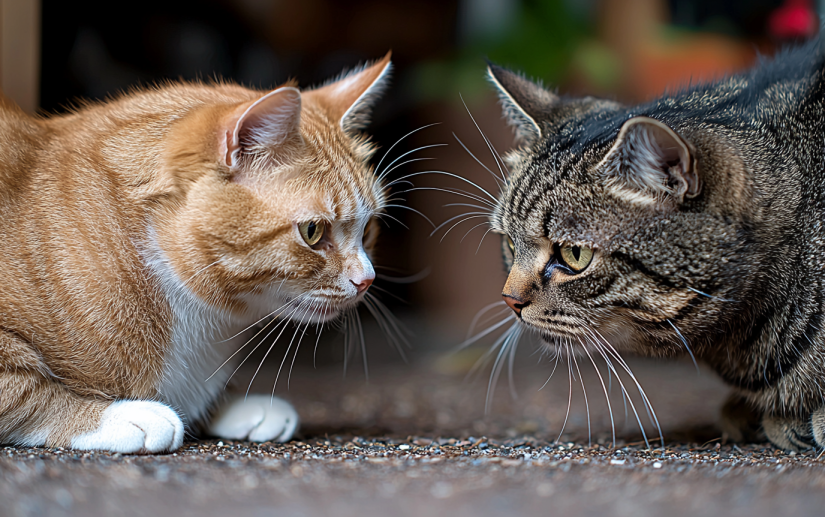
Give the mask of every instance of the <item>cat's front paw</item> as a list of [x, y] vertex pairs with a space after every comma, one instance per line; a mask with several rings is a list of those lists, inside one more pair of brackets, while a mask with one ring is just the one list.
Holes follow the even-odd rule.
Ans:
[[800, 419], [792, 417], [771, 415], [764, 415], [762, 422], [764, 431], [770, 441], [776, 446], [783, 449], [793, 451], [801, 451], [815, 447], [816, 443], [815, 435], [812, 423], [812, 418]]
[[179, 448], [183, 444], [184, 427], [180, 417], [168, 406], [159, 402], [136, 400], [115, 401], [103, 413], [97, 430], [72, 438], [71, 448], [89, 450], [102, 450], [123, 453], [147, 453], [168, 452]]
[[248, 440], [257, 442], [270, 441], [284, 442], [290, 439], [298, 428], [299, 421], [297, 412], [290, 403], [281, 399], [264, 395], [250, 395], [245, 398], [241, 396], [230, 399], [222, 406], [211, 422], [208, 431], [211, 435], [223, 438], [239, 440]]

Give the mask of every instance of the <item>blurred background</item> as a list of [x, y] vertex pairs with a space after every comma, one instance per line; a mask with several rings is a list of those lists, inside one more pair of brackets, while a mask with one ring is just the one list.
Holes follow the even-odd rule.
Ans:
[[[391, 89], [375, 108], [371, 133], [383, 152], [410, 131], [436, 122], [399, 143], [385, 163], [416, 147], [443, 144], [408, 155], [435, 159], [399, 167], [390, 178], [432, 169], [461, 175], [496, 195], [496, 180], [468, 154], [497, 172], [496, 162], [470, 116], [501, 155], [512, 146], [512, 138], [485, 78], [485, 58], [520, 71], [563, 93], [597, 95], [634, 103], [660, 94], [666, 88], [716, 77], [748, 67], [759, 53], [771, 54], [777, 46], [815, 34], [819, 4], [812, 0], [424, 0], [409, 2], [378, 0], [145, 0], [139, 3], [95, 0], [0, 0], [0, 78], [4, 92], [32, 113], [63, 113], [79, 98], [101, 99], [116, 92], [166, 79], [230, 79], [255, 88], [272, 88], [292, 77], [309, 88], [349, 68], [392, 51], [396, 69]], [[451, 355], [480, 309], [499, 301], [504, 278], [498, 236], [486, 233], [485, 217], [476, 215], [447, 232], [461, 217], [435, 232], [424, 218], [406, 210], [390, 209], [397, 221], [384, 228], [375, 259], [381, 277], [373, 290], [414, 334], [409, 360], [433, 360], [436, 369], [463, 371], [481, 352]], [[437, 225], [474, 208], [444, 205], [475, 202], [435, 190], [404, 191], [402, 184], [398, 194]], [[371, 366], [402, 359], [382, 338], [370, 314], [363, 315]], [[342, 337], [330, 332], [318, 349], [318, 362], [341, 368]], [[415, 177], [415, 187], [475, 190], [471, 186], [435, 174]], [[480, 324], [483, 328], [508, 313], [496, 306]], [[299, 366], [312, 363], [311, 346], [298, 359]], [[390, 277], [408, 279], [397, 284]]]

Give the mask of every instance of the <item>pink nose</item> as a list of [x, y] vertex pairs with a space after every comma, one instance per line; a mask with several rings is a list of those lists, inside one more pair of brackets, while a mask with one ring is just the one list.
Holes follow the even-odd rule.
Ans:
[[359, 294], [363, 293], [373, 282], [375, 278], [363, 278], [360, 283], [356, 283], [356, 281], [352, 280], [351, 281], [356, 288], [358, 293]]

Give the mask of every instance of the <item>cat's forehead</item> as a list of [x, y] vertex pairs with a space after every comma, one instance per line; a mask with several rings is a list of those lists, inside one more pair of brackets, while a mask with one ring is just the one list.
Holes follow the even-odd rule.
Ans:
[[595, 145], [590, 148], [573, 147], [563, 139], [553, 139], [536, 149], [518, 151], [510, 157], [513, 168], [505, 191], [496, 208], [494, 218], [501, 231], [527, 240], [545, 238], [561, 241], [599, 243], [608, 239], [619, 230], [618, 209], [594, 175], [594, 169], [606, 150], [600, 145]]
[[372, 152], [372, 147], [366, 139], [348, 136], [338, 127], [316, 117], [308, 116], [302, 122], [301, 132], [307, 147], [306, 151], [309, 158], [302, 180], [303, 184], [315, 191], [328, 209], [334, 211], [337, 218], [361, 218], [366, 213], [375, 213], [383, 208], [385, 201], [384, 191], [378, 183], [368, 162]]

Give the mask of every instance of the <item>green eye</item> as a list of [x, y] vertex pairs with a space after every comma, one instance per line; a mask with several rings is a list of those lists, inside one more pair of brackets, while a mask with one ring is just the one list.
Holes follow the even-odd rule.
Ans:
[[305, 242], [310, 246], [312, 246], [318, 243], [324, 235], [327, 223], [321, 222], [310, 221], [298, 225], [300, 233]]
[[581, 246], [573, 246], [564, 244], [566, 245], [559, 245], [560, 254], [560, 258], [563, 263], [576, 273], [583, 271], [591, 262], [593, 257], [593, 250], [589, 248]]
[[513, 241], [509, 236], [505, 235], [505, 238], [509, 249], [513, 255], [514, 257], [515, 255], [515, 246]]

